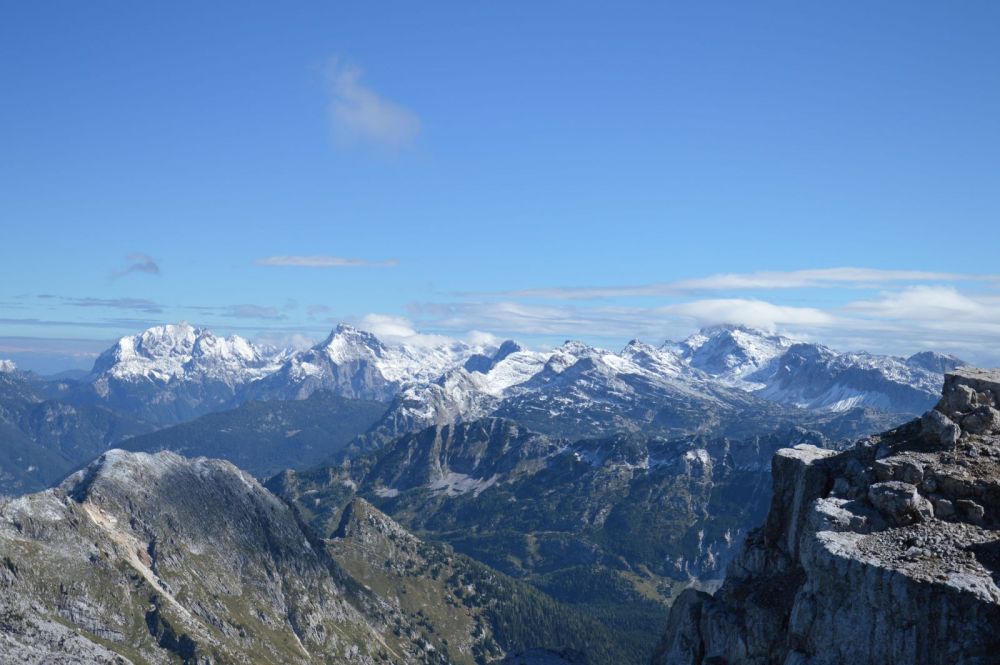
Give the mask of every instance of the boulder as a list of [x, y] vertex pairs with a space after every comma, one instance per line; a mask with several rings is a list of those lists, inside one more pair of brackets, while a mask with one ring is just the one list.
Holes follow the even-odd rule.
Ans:
[[922, 521], [933, 517], [933, 508], [930, 502], [919, 494], [917, 487], [909, 483], [898, 481], [887, 481], [874, 484], [869, 488], [868, 499], [890, 524], [905, 525]]
[[942, 447], [951, 447], [955, 445], [961, 436], [960, 427], [945, 414], [935, 409], [924, 414], [921, 419], [921, 432], [925, 441], [930, 444]]
[[984, 404], [975, 408], [972, 412], [962, 418], [961, 425], [962, 430], [966, 431], [973, 434], [991, 434], [1000, 432], [1000, 410]]

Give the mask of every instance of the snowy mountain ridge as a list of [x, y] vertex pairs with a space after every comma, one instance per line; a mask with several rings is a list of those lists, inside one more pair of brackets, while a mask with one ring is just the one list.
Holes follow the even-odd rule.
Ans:
[[430, 383], [449, 371], [459, 368], [472, 357], [496, 351], [483, 345], [471, 345], [454, 339], [438, 345], [386, 344], [374, 334], [340, 323], [325, 340], [306, 350], [290, 354], [273, 373], [247, 386], [245, 396], [257, 399], [301, 399], [322, 388], [347, 397], [380, 401], [389, 401], [410, 385]]
[[674, 352], [690, 367], [701, 370], [727, 383], [737, 383], [749, 374], [761, 369], [796, 343], [787, 337], [767, 333], [744, 326], [719, 325], [703, 329], [679, 343], [666, 342], [662, 349]]
[[95, 382], [105, 379], [114, 379], [124, 381], [148, 380], [164, 383], [204, 377], [222, 381], [230, 385], [238, 385], [275, 371], [285, 352], [270, 353], [239, 336], [218, 337], [208, 330], [194, 327], [186, 323], [152, 327], [141, 333], [120, 338], [117, 343], [98, 357], [88, 379]]
[[902, 413], [920, 413], [940, 390], [943, 372], [963, 363], [956, 358], [926, 351], [904, 358], [857, 352], [847, 353], [742, 326], [717, 326], [703, 329], [684, 340], [655, 346], [633, 339], [618, 353], [570, 340], [548, 352], [528, 350], [509, 340], [498, 346], [447, 340], [435, 345], [388, 343], [372, 333], [340, 323], [323, 342], [299, 352], [265, 350], [238, 336], [222, 338], [184, 323], [156, 327], [122, 339], [99, 357], [85, 382], [103, 399], [114, 402], [112, 392], [127, 393], [136, 381], [146, 386], [145, 400], [173, 402], [156, 391], [179, 391], [190, 410], [198, 411], [207, 386], [213, 386], [206, 408], [220, 408], [251, 399], [303, 399], [321, 388], [347, 397], [392, 402], [389, 417], [395, 431], [485, 416], [514, 405], [554, 417], [612, 404], [631, 409], [657, 409], [678, 399], [686, 403], [742, 403], [741, 394], [811, 410], [842, 411], [861, 406]]

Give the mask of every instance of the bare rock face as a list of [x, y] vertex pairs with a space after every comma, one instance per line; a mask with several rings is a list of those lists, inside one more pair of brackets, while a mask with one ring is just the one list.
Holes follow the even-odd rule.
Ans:
[[653, 662], [667, 664], [728, 663], [803, 665], [833, 665], [837, 663], [976, 664], [997, 662], [1000, 642], [1000, 490], [1000, 372], [962, 368], [947, 374], [941, 402], [925, 416], [839, 453], [803, 446], [779, 451], [773, 461], [774, 498], [765, 525], [749, 535], [741, 555], [730, 565], [725, 583], [715, 595], [685, 591], [672, 607], [665, 636]]

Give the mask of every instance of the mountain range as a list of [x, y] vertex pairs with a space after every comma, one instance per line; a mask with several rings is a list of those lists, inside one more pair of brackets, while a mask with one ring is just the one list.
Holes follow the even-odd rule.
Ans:
[[22, 496], [0, 504], [0, 586], [11, 588], [0, 643], [24, 658], [71, 648], [96, 662], [120, 657], [135, 662], [310, 661], [313, 653], [336, 654], [340, 662], [645, 662], [652, 656], [669, 606], [690, 587], [713, 590], [772, 500], [771, 460], [776, 451], [796, 443], [836, 452], [849, 440], [897, 425], [935, 404], [944, 377], [962, 361], [928, 352], [905, 358], [847, 353], [743, 327], [710, 327], [680, 342], [651, 345], [633, 339], [618, 353], [571, 341], [544, 353], [512, 342], [476, 345], [447, 340], [429, 345], [390, 344], [369, 333], [341, 324], [321, 343], [301, 351], [271, 349], [182, 324], [162, 326], [117, 341], [84, 377], [41, 378], [5, 362], [0, 373], [0, 492]]
[[393, 416], [398, 422], [428, 425], [485, 416], [515, 400], [532, 402], [553, 394], [547, 409], [561, 409], [568, 398], [590, 401], [641, 394], [683, 394], [710, 400], [736, 391], [811, 410], [843, 411], [856, 407], [871, 407], [890, 412], [914, 414], [926, 410], [940, 387], [941, 373], [962, 364], [957, 358], [926, 352], [903, 358], [860, 353], [839, 353], [821, 345], [801, 342], [741, 326], [719, 326], [703, 330], [679, 343], [668, 342], [655, 346], [634, 340], [618, 353], [570, 341], [548, 352], [531, 351], [510, 340], [494, 347], [451, 340], [432, 345], [388, 344], [375, 335], [341, 324], [321, 343], [300, 352], [259, 347], [238, 336], [219, 338], [209, 331], [182, 324], [156, 327], [121, 339], [98, 358], [91, 372], [74, 386], [66, 400], [92, 401], [163, 425], [232, 406], [251, 399], [300, 399], [322, 389], [345, 397], [396, 403]]
[[[0, 493], [40, 489], [109, 446], [131, 436], [251, 403], [304, 399], [318, 391], [361, 402], [387, 404], [379, 419], [351, 432], [350, 441], [332, 440], [311, 449], [327, 459], [348, 450], [373, 450], [399, 436], [428, 427], [494, 416], [516, 421], [536, 431], [566, 438], [585, 438], [631, 431], [671, 438], [691, 434], [743, 436], [752, 431], [766, 435], [775, 420], [795, 420], [812, 426], [825, 419], [825, 432], [837, 438], [874, 431], [893, 421], [900, 422], [932, 405], [944, 371], [962, 364], [957, 358], [926, 352], [905, 358], [836, 351], [743, 327], [723, 326], [705, 329], [681, 342], [650, 345], [634, 340], [618, 353], [570, 341], [548, 352], [529, 350], [510, 340], [491, 347], [449, 340], [433, 345], [389, 344], [370, 333], [339, 324], [324, 341], [304, 351], [259, 347], [238, 336], [224, 338], [186, 324], [160, 326], [123, 338], [99, 356], [91, 371], [83, 378], [46, 379], [18, 371], [9, 361], [3, 364], [0, 421], [10, 441], [0, 465]], [[269, 467], [252, 467], [263, 475], [282, 467], [304, 468], [308, 463], [323, 461], [288, 445]], [[289, 430], [310, 430], [309, 422], [301, 428], [284, 413]], [[317, 409], [302, 408], [303, 418], [322, 417]]]

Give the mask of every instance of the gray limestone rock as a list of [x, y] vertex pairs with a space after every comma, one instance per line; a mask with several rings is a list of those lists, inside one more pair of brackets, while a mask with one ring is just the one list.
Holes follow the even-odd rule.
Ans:
[[942, 499], [934, 500], [934, 508], [935, 516], [941, 519], [946, 519], [955, 515], [955, 508], [953, 502], [947, 499]]
[[945, 447], [955, 446], [961, 435], [961, 431], [958, 425], [942, 412], [935, 409], [927, 412], [922, 417], [920, 422], [923, 436], [927, 442]]
[[955, 421], [986, 406], [997, 407], [996, 396], [1000, 394], [1000, 373], [963, 368], [947, 375], [943, 398], [936, 409], [919, 419], [836, 455], [813, 455], [797, 448], [778, 451], [773, 464], [774, 500], [765, 525], [749, 534], [741, 554], [732, 562], [722, 587], [712, 596], [685, 591], [672, 608], [665, 636], [653, 661], [658, 665], [741, 663], [752, 665], [834, 665], [844, 663], [878, 663], [888, 665], [977, 665], [997, 662], [1000, 645], [1000, 539], [998, 535], [1000, 498], [1000, 436], [972, 432], [955, 447], [961, 433]]
[[977, 407], [969, 414], [964, 417], [961, 421], [961, 426], [963, 430], [975, 434], [991, 434], [1000, 432], [1000, 411], [988, 405], [982, 405]]
[[868, 490], [868, 499], [891, 524], [904, 525], [918, 522], [933, 516], [933, 510], [930, 502], [919, 494], [917, 487], [911, 484], [898, 481], [887, 481], [872, 485]]

